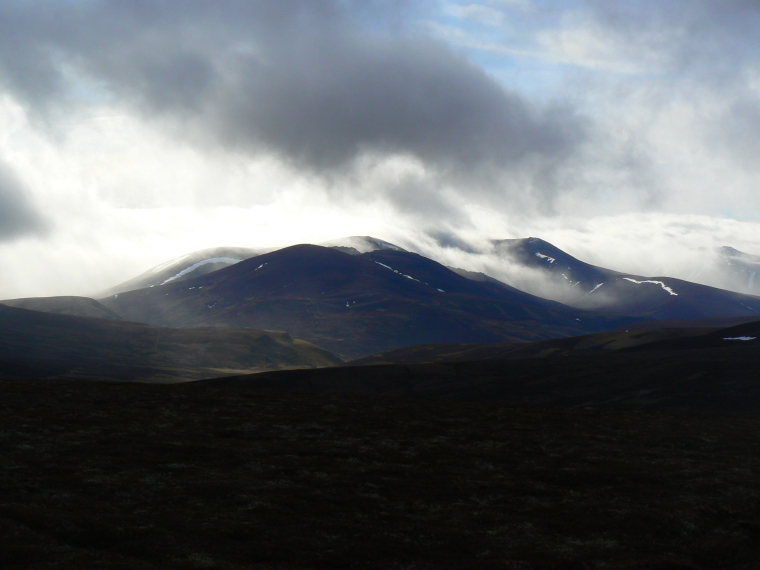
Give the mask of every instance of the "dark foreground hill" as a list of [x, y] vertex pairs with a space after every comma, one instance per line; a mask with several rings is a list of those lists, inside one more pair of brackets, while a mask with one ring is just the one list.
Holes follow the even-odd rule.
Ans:
[[228, 326], [284, 330], [342, 355], [354, 358], [398, 347], [435, 342], [493, 342], [519, 340], [534, 340], [609, 330], [634, 319], [577, 310], [504, 286], [470, 280], [429, 259], [412, 253], [387, 249], [352, 255], [330, 248], [308, 245], [299, 245], [255, 257], [201, 277], [112, 296], [101, 300], [104, 305], [128, 320], [173, 327]]
[[336, 365], [341, 362], [336, 356], [307, 342], [291, 338], [286, 332], [211, 328], [175, 329], [150, 326], [146, 324], [45, 313], [0, 305], [0, 377], [67, 377], [112, 380], [132, 380], [169, 382], [218, 376], [224, 374], [291, 367]]
[[760, 420], [756, 418], [597, 409], [523, 406], [299, 392], [262, 391], [244, 387], [27, 380], [0, 383], [0, 568], [32, 570], [140, 570], [217, 568], [227, 570], [336, 570], [589, 569], [754, 569], [760, 566]]
[[571, 406], [604, 406], [724, 413], [743, 413], [760, 414], [760, 321], [715, 331], [700, 329], [692, 335], [669, 331], [641, 331], [632, 336], [621, 333], [562, 339], [517, 345], [458, 348], [482, 359], [470, 360], [455, 351], [447, 360], [445, 347], [424, 347], [420, 350], [429, 357], [437, 355], [441, 362], [410, 364], [346, 365], [342, 367], [300, 371], [296, 370], [208, 380], [202, 382], [220, 385], [351, 393], [372, 396], [432, 397], [461, 400]]

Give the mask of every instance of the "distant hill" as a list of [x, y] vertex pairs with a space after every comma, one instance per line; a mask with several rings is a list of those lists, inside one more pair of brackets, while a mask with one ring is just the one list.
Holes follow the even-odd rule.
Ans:
[[117, 320], [121, 320], [121, 317], [95, 300], [87, 297], [67, 296], [61, 296], [57, 297], [39, 297], [4, 300], [0, 301], [2, 305], [38, 311], [76, 316]]
[[756, 256], [745, 253], [728, 246], [725, 246], [718, 249], [718, 263], [715, 269], [721, 273], [726, 282], [726, 286], [732, 290], [753, 295], [760, 295], [760, 256]]
[[359, 357], [398, 347], [435, 342], [490, 342], [542, 339], [607, 330], [633, 320], [574, 309], [501, 285], [470, 280], [427, 258], [401, 250], [385, 249], [350, 255], [336, 249], [310, 245], [298, 245], [259, 256], [203, 276], [116, 295], [100, 300], [104, 305], [126, 319], [171, 327], [228, 326], [284, 330], [347, 357]]
[[494, 241], [494, 250], [513, 264], [521, 265], [535, 272], [536, 279], [552, 283], [556, 298], [573, 307], [636, 316], [655, 320], [676, 319], [695, 319], [760, 316], [760, 297], [742, 294], [672, 278], [658, 276], [652, 277], [627, 274], [588, 264], [573, 257], [540, 238], [512, 239]]
[[341, 360], [331, 353], [282, 332], [247, 329], [215, 328], [176, 329], [156, 327], [145, 324], [47, 313], [0, 305], [0, 377], [71, 378], [110, 380], [169, 382], [211, 377], [248, 371], [331, 365], [339, 364]]

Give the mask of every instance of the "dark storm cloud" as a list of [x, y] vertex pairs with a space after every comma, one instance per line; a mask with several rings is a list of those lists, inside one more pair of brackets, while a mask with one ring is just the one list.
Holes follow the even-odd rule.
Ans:
[[27, 196], [27, 192], [23, 186], [5, 165], [0, 164], [0, 242], [8, 241], [25, 236], [45, 233], [48, 228], [47, 223], [32, 205]]
[[320, 174], [339, 175], [360, 155], [410, 154], [443, 176], [454, 178], [507, 172], [526, 163], [538, 171], [544, 160], [551, 165], [571, 153], [585, 135], [584, 124], [571, 112], [538, 109], [517, 94], [509, 92], [459, 54], [405, 25], [414, 2], [349, 2], [334, 0], [235, 1], [231, 0], [84, 0], [69, 2], [39, 0], [35, 2], [5, 2], [0, 8], [0, 61], [3, 83], [31, 108], [43, 116], [82, 98], [70, 76], [85, 73], [92, 79], [93, 97], [97, 98], [101, 87], [119, 103], [127, 102], [148, 114], [181, 126], [187, 136], [247, 152], [275, 153], [297, 167]]
[[505, 92], [481, 71], [434, 43], [414, 38], [377, 38], [361, 41], [351, 33], [302, 48], [277, 55], [278, 65], [246, 61], [247, 72], [239, 74], [244, 82], [221, 108], [220, 130], [226, 137], [242, 144], [264, 141], [305, 164], [330, 167], [344, 163], [365, 150], [388, 152], [410, 152], [425, 161], [467, 167], [485, 163], [497, 165], [513, 163], [533, 153], [552, 154], [563, 151], [568, 142], [563, 122], [550, 122], [539, 116], [519, 97]]

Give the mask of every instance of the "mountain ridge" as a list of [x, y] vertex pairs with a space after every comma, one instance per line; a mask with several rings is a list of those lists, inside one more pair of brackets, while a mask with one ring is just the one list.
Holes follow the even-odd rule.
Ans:
[[490, 283], [479, 283], [460, 276], [433, 260], [405, 251], [385, 250], [353, 255], [329, 248], [303, 244], [271, 252], [198, 278], [122, 294], [101, 300], [103, 304], [126, 319], [170, 326], [253, 326], [257, 328], [288, 330], [293, 334], [348, 357], [371, 354], [383, 349], [426, 342], [468, 340], [474, 342], [544, 338], [596, 331], [634, 320], [573, 309], [520, 291], [506, 289]]
[[540, 277], [553, 285], [554, 297], [571, 306], [596, 311], [630, 315], [655, 320], [694, 319], [760, 316], [760, 297], [735, 292], [670, 277], [654, 276], [644, 276], [621, 272], [592, 265], [575, 258], [551, 244], [537, 237], [512, 240], [497, 240], [493, 242], [495, 251], [511, 263], [536, 271]]

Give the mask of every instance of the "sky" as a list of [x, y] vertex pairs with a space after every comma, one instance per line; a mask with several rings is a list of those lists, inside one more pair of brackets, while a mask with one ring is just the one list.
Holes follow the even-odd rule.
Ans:
[[0, 298], [63, 294], [92, 295], [168, 259], [198, 249], [217, 246], [274, 247], [306, 242], [319, 243], [349, 235], [372, 235], [468, 269], [492, 268], [499, 262], [484, 255], [490, 239], [538, 236], [583, 260], [626, 272], [707, 280], [699, 266], [714, 247], [726, 245], [760, 256], [760, 4], [755, 0], [484, 0], [477, 2], [418, 0], [4, 0], [0, 5]]

